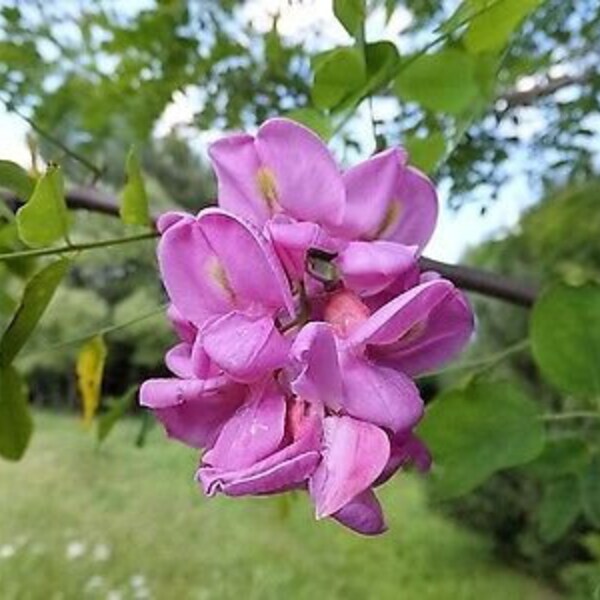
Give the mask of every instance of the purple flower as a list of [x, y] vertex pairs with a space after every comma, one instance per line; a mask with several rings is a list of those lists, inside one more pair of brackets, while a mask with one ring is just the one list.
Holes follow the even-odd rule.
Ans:
[[347, 290], [333, 294], [324, 312], [324, 322], [309, 323], [298, 333], [291, 350], [298, 374], [291, 384], [292, 390], [301, 397], [323, 404], [333, 411], [343, 411], [354, 417], [388, 429], [394, 433], [412, 428], [422, 416], [423, 406], [418, 389], [409, 376], [434, 368], [452, 356], [468, 339], [472, 330], [472, 319], [469, 307], [451, 283], [442, 279], [434, 279], [412, 288], [372, 313], [356, 294]]
[[198, 217], [184, 216], [169, 220], [168, 225], [163, 231], [158, 250], [159, 263], [164, 284], [175, 309], [197, 328], [198, 333], [190, 350], [194, 375], [204, 377], [210, 365], [214, 364], [235, 381], [248, 382], [257, 380], [273, 369], [283, 366], [287, 357], [289, 342], [275, 326], [276, 319], [283, 314], [294, 314], [294, 303], [285, 274], [271, 247], [257, 229], [242, 219], [218, 209], [208, 209], [201, 212]]
[[280, 118], [266, 122], [255, 136], [233, 134], [211, 145], [210, 153], [218, 178], [219, 209], [205, 209], [196, 216], [170, 212], [160, 218], [159, 267], [171, 304], [168, 313], [179, 340], [164, 358], [173, 376], [144, 382], [139, 401], [154, 412], [170, 436], [204, 451], [196, 476], [206, 495], [266, 495], [292, 490], [306, 490], [314, 503], [317, 518], [332, 518], [361, 534], [374, 535], [386, 530], [383, 513], [374, 491], [408, 463], [426, 471], [432, 461], [425, 447], [411, 432], [423, 415], [423, 403], [413, 377], [441, 366], [466, 344], [474, 326], [471, 310], [463, 295], [449, 282], [431, 273], [419, 273], [417, 258], [434, 230], [438, 202], [431, 182], [407, 164], [406, 152], [396, 149], [383, 152], [342, 174], [324, 144], [306, 128]]
[[[285, 119], [271, 119], [258, 129], [256, 136], [237, 134], [226, 137], [211, 145], [209, 152], [217, 174], [219, 206], [243, 217], [263, 228], [292, 278], [302, 278], [307, 250], [311, 248], [339, 254], [337, 266], [350, 282], [351, 289], [373, 293], [372, 287], [380, 288], [390, 283], [405, 270], [432, 235], [437, 215], [437, 196], [431, 182], [417, 170], [407, 165], [407, 154], [399, 148], [383, 152], [343, 173], [339, 170], [327, 148], [317, 136], [303, 126]], [[386, 244], [364, 244], [373, 240], [387, 240]], [[376, 281], [368, 281], [367, 267]], [[412, 248], [393, 248], [398, 243]]]

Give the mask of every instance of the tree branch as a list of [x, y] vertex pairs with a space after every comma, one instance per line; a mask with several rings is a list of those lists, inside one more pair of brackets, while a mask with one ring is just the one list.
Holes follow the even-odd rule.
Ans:
[[565, 75], [557, 77], [553, 77], [547, 76], [544, 81], [527, 90], [520, 91], [515, 89], [506, 91], [496, 99], [503, 100], [507, 103], [506, 109], [522, 106], [526, 106], [534, 104], [536, 100], [553, 94], [561, 89], [574, 85], [580, 85], [589, 81], [595, 74], [595, 70], [591, 69], [577, 75]]
[[[451, 281], [458, 287], [464, 290], [495, 298], [525, 307], [533, 306], [538, 294], [538, 288], [499, 274], [467, 266], [449, 264], [423, 257], [420, 260], [420, 266], [425, 270], [433, 270]], [[73, 209], [82, 209], [113, 216], [119, 216], [119, 208], [115, 199], [94, 188], [75, 188], [66, 193], [66, 199], [68, 206]], [[12, 196], [8, 201], [14, 204], [20, 202]]]
[[458, 288], [492, 297], [525, 307], [532, 307], [540, 291], [536, 287], [508, 277], [480, 269], [461, 265], [448, 264], [424, 257], [420, 261], [420, 266], [425, 270], [434, 270], [453, 282]]

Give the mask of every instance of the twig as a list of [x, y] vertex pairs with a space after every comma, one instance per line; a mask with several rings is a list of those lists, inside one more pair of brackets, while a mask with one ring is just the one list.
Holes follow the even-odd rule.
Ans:
[[537, 287], [530, 284], [524, 283], [505, 276], [475, 268], [462, 265], [453, 265], [422, 257], [419, 262], [422, 269], [435, 271], [450, 280], [461, 289], [500, 299], [520, 306], [531, 307], [534, 303], [539, 293]]
[[63, 349], [70, 346], [74, 346], [82, 344], [86, 342], [90, 339], [96, 336], [105, 336], [131, 326], [160, 314], [164, 314], [168, 305], [164, 304], [144, 314], [122, 322], [114, 324], [80, 336], [31, 352], [28, 356], [35, 356]]
[[31, 128], [53, 145], [62, 150], [65, 154], [85, 167], [93, 173], [95, 181], [103, 175], [103, 170], [98, 167], [88, 159], [70, 148], [60, 140], [44, 128], [39, 125], [32, 119], [19, 110], [12, 102], [1, 97], [0, 100], [5, 106], [8, 111], [14, 113], [30, 125]]
[[600, 412], [588, 411], [571, 411], [573, 412], [556, 413], [552, 413], [541, 415], [539, 418], [545, 421], [557, 421], [573, 419], [600, 419]]
[[423, 374], [420, 378], [443, 375], [470, 369], [488, 369], [496, 365], [509, 356], [522, 352], [529, 348], [530, 343], [529, 339], [523, 339], [516, 343], [486, 357], [476, 360], [463, 362], [435, 372]]
[[113, 238], [92, 242], [73, 244], [69, 244], [55, 247], [26, 250], [0, 254], [0, 261], [8, 261], [18, 259], [54, 255], [113, 246], [156, 238], [159, 234], [154, 231], [139, 234], [117, 238]]
[[[475, 268], [461, 265], [453, 265], [423, 257], [419, 260], [421, 268], [425, 270], [433, 270], [450, 280], [456, 285], [462, 289], [509, 302], [521, 306], [528, 307], [532, 306], [538, 295], [537, 287], [515, 280], [509, 277]], [[115, 200], [99, 191], [94, 189], [78, 188], [67, 193], [66, 197], [67, 205], [71, 208], [88, 210], [118, 217], [119, 209]], [[150, 233], [145, 235], [152, 238]], [[14, 202], [15, 197], [9, 199]]]
[[500, 95], [497, 99], [505, 101], [507, 105], [506, 110], [518, 106], [525, 106], [530, 105], [538, 99], [544, 97], [551, 95], [563, 88], [573, 85], [580, 85], [589, 81], [596, 73], [595, 69], [591, 69], [577, 75], [565, 75], [558, 77], [552, 77], [548, 76], [545, 81], [534, 86], [528, 90], [509, 90]]

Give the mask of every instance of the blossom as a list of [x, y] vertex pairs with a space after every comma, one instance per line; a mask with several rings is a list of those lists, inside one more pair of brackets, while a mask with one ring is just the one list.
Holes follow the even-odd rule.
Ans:
[[[340, 254], [338, 264], [342, 272], [359, 264], [379, 273], [379, 287], [383, 275], [387, 275], [387, 283], [391, 283], [406, 265], [406, 250], [398, 248], [393, 252], [393, 245], [414, 246], [413, 256], [426, 244], [433, 232], [437, 215], [437, 196], [431, 182], [421, 173], [408, 165], [406, 152], [397, 148], [385, 151], [342, 173], [327, 148], [318, 137], [304, 127], [286, 119], [271, 119], [260, 127], [256, 135], [238, 134], [227, 136], [211, 145], [209, 152], [217, 175], [219, 206], [249, 220], [265, 230], [292, 278], [303, 274], [305, 256], [310, 247]], [[363, 244], [365, 240], [388, 240], [387, 244]]]
[[153, 411], [171, 437], [204, 451], [195, 477], [207, 496], [267, 495], [301, 489], [311, 497], [317, 518], [331, 518], [360, 533], [373, 536], [387, 529], [375, 489], [410, 463], [425, 472], [432, 458], [413, 432], [425, 409], [414, 377], [437, 368], [462, 349], [473, 330], [473, 317], [466, 299], [449, 281], [419, 270], [417, 259], [434, 230], [438, 202], [431, 181], [409, 165], [403, 149], [387, 150], [342, 173], [324, 144], [309, 130], [284, 119], [272, 119], [260, 127], [256, 135], [229, 135], [212, 145], [209, 152], [217, 175], [219, 208], [204, 209], [196, 216], [169, 212], [159, 219], [158, 261], [164, 286], [171, 302], [168, 314], [179, 340], [164, 357], [171, 376], [147, 380], [141, 387], [140, 403]]
[[169, 224], [162, 235], [158, 250], [159, 262], [166, 290], [176, 310], [200, 330], [196, 346], [192, 348], [192, 360], [201, 377], [213, 362], [234, 380], [248, 382], [259, 378], [267, 371], [283, 365], [289, 345], [275, 326], [275, 318], [282, 313], [294, 313], [294, 303], [283, 271], [273, 251], [259, 232], [248, 223], [219, 209], [207, 209], [195, 218], [184, 216]]

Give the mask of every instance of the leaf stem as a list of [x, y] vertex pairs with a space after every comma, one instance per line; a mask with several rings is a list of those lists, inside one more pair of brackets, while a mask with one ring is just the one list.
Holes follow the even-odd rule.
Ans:
[[159, 236], [158, 232], [153, 231], [117, 238], [113, 238], [91, 242], [66, 244], [62, 246], [47, 248], [33, 249], [0, 254], [0, 261], [6, 261], [24, 258], [28, 258], [61, 254], [73, 252], [77, 252], [119, 245], [146, 240], [153, 239]]
[[487, 369], [491, 368], [509, 356], [525, 351], [530, 346], [530, 340], [526, 338], [498, 352], [481, 359], [470, 361], [466, 361], [460, 364], [454, 365], [444, 369], [422, 375], [418, 378], [444, 375], [470, 369]]
[[11, 100], [7, 100], [1, 97], [0, 100], [5, 106], [7, 111], [14, 113], [30, 125], [32, 129], [38, 133], [41, 137], [46, 139], [50, 143], [62, 150], [65, 154], [85, 167], [93, 173], [95, 180], [102, 176], [103, 170], [98, 167], [88, 159], [70, 148], [60, 140], [39, 125], [31, 118], [20, 111]]
[[70, 346], [76, 346], [84, 343], [90, 339], [97, 336], [106, 336], [120, 330], [131, 326], [160, 314], [164, 314], [167, 308], [168, 304], [164, 304], [146, 313], [137, 316], [131, 319], [102, 328], [88, 333], [33, 352], [29, 353], [28, 356], [34, 356], [54, 351], [63, 349]]
[[570, 411], [572, 412], [556, 413], [550, 413], [542, 415], [539, 418], [545, 421], [559, 421], [573, 419], [600, 419], [600, 412], [592, 411]]

